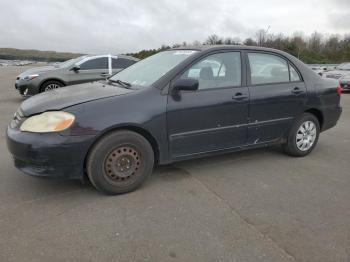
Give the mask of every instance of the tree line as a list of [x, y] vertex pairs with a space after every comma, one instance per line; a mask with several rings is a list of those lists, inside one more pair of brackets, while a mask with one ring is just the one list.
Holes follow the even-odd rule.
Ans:
[[0, 48], [0, 59], [11, 60], [30, 60], [37, 61], [56, 62], [60, 62], [65, 61], [69, 59], [77, 57], [83, 55], [81, 54], [65, 52], [46, 51], [32, 50], [26, 50], [11, 48]]
[[[278, 49], [289, 53], [297, 57], [307, 64], [336, 64], [344, 62], [350, 62], [350, 34], [342, 36], [338, 35], [327, 35], [317, 32], [307, 35], [301, 32], [296, 32], [290, 36], [286, 36], [282, 34], [269, 34], [267, 30], [261, 29], [256, 32], [253, 37], [250, 37], [243, 40], [237, 37], [221, 37], [215, 34], [208, 36], [205, 41], [195, 41], [190, 43], [186, 42], [169, 45], [163, 45], [156, 49], [140, 50], [142, 51], [127, 54], [142, 59], [161, 51], [182, 46], [218, 45], [240, 45], [268, 47]], [[0, 48], [0, 59], [14, 59], [44, 61], [62, 61], [82, 55], [83, 54], [57, 52], [51, 51], [25, 50], [10, 48]]]
[[291, 54], [308, 64], [336, 64], [344, 62], [350, 62], [350, 35], [346, 35], [342, 36], [338, 35], [325, 35], [316, 31], [310, 35], [306, 35], [301, 32], [296, 32], [290, 36], [286, 36], [281, 33], [279, 34], [269, 34], [265, 29], [261, 29], [256, 32], [254, 37], [249, 37], [242, 41], [240, 38], [234, 37], [221, 37], [215, 34], [209, 36], [204, 42], [196, 41], [191, 43], [183, 42], [182, 44], [164, 45], [157, 49], [142, 50], [138, 52], [127, 54], [142, 59], [161, 51], [182, 46], [216, 45], [236, 45], [259, 46], [273, 48], [281, 50]]

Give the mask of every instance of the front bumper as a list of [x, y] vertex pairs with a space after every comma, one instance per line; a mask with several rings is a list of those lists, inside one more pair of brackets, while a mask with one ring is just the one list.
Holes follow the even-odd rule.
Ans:
[[39, 93], [39, 84], [36, 80], [29, 80], [29, 81], [17, 78], [15, 83], [15, 87], [19, 92], [22, 96], [29, 96], [34, 95]]
[[41, 134], [37, 133], [22, 132], [16, 128], [7, 127], [7, 145], [9, 150], [13, 156], [15, 166], [23, 172], [30, 175], [37, 176], [55, 177], [64, 178], [82, 178], [84, 174], [84, 160], [89, 148], [93, 142], [95, 137], [94, 135], [74, 136], [64, 136], [57, 133], [45, 133]]

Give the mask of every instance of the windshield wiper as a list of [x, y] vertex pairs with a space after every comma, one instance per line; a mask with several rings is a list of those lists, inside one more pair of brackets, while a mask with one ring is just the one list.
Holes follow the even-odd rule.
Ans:
[[125, 88], [126, 88], [130, 89], [131, 85], [130, 83], [122, 81], [118, 79], [117, 80], [109, 79], [107, 80], [113, 83], [116, 83], [124, 87]]

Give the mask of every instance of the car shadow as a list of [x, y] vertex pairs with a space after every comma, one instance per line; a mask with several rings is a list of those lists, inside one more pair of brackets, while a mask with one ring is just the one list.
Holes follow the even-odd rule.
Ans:
[[[158, 176], [163, 176], [166, 174], [171, 174], [175, 172], [179, 172], [179, 170], [183, 170], [187, 168], [191, 169], [203, 165], [211, 165], [209, 164], [217, 165], [237, 161], [244, 158], [254, 158], [258, 156], [260, 157], [265, 154], [284, 155], [281, 146], [277, 145], [278, 146], [272, 146], [261, 148], [245, 150], [216, 155], [181, 161], [166, 165], [156, 166], [154, 170], [153, 175]], [[189, 174], [187, 170], [186, 173]]]
[[[183, 161], [177, 162], [171, 164], [156, 166], [151, 176], [141, 188], [145, 191], [150, 190], [156, 184], [164, 182], [177, 181], [188, 178], [191, 174], [187, 169], [195, 168], [202, 165], [224, 165], [230, 162], [238, 161], [241, 159], [247, 158], [263, 157], [264, 154], [272, 154], [281, 155], [282, 151], [280, 146], [265, 147], [267, 148], [254, 149], [207, 157]], [[42, 191], [41, 193], [59, 194], [79, 191], [83, 194], [101, 196], [105, 195], [96, 190], [86, 176], [83, 180], [73, 180], [39, 177], [28, 177], [37, 181], [31, 181], [33, 191]], [[27, 181], [26, 190], [30, 190]]]

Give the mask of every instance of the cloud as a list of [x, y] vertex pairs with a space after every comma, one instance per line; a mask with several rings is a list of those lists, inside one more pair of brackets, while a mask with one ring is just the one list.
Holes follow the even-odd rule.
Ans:
[[331, 26], [338, 29], [339, 30], [343, 31], [344, 30], [348, 32], [346, 33], [350, 33], [350, 18], [349, 20], [350, 14], [350, 1], [348, 0], [334, 0], [333, 3], [333, 8], [329, 9], [328, 20]]
[[[1, 0], [0, 5], [2, 12], [0, 19], [0, 47], [30, 48], [35, 49], [95, 53], [116, 53], [133, 52], [143, 49], [156, 48], [163, 44], [181, 43], [184, 41], [191, 42], [195, 40], [204, 41], [208, 35], [215, 33], [221, 36], [245, 38], [249, 36], [254, 37], [254, 32], [260, 28], [271, 26], [270, 32], [290, 34], [296, 31], [302, 31], [310, 33], [315, 30], [332, 33], [344, 33], [349, 31], [350, 24], [345, 18], [349, 17], [349, 13], [345, 7], [349, 7], [348, 0], [322, 1], [313, 1], [296, 0], [292, 1], [268, 0], [263, 1], [257, 0], [244, 1], [229, 0], [218, 0], [214, 1], [206, 0], [147, 0], [101, 0], [97, 1], [77, 0], [48, 0], [44, 1], [36, 0]], [[331, 14], [337, 14], [336, 18]]]

